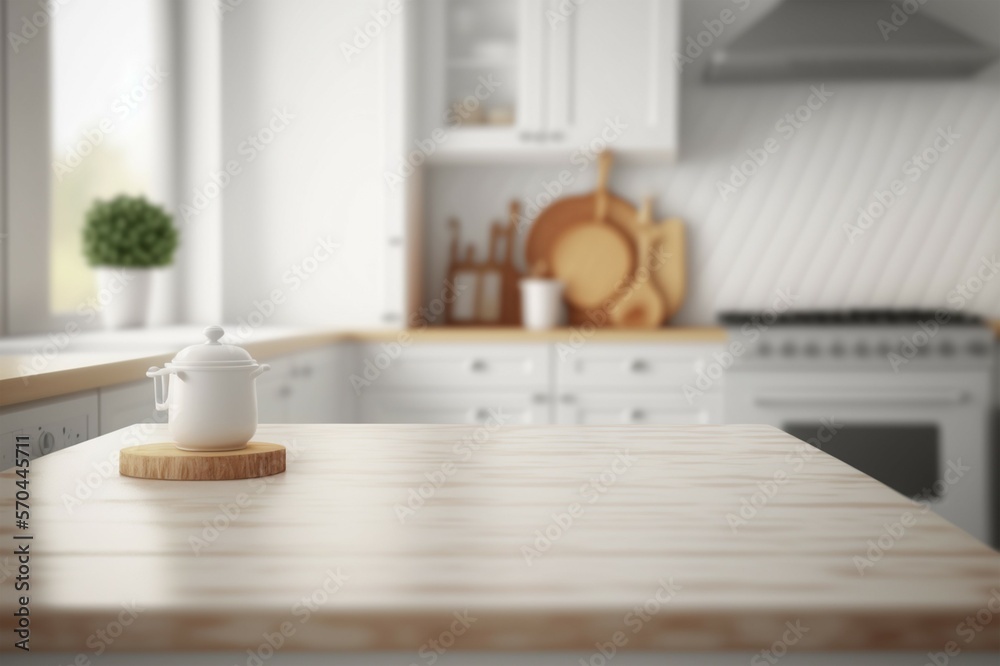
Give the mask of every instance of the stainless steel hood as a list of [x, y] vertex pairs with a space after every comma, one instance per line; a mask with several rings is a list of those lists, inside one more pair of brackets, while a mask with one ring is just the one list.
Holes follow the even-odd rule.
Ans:
[[732, 82], [778, 80], [802, 80], [959, 77], [971, 75], [997, 59], [996, 50], [926, 15], [922, 0], [785, 0], [730, 43], [712, 54], [704, 78], [710, 82]]

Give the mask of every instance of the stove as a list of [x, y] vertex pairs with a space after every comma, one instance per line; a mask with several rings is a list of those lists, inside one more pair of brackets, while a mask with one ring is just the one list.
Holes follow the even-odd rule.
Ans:
[[948, 310], [857, 310], [828, 310], [794, 311], [779, 313], [726, 312], [720, 315], [719, 320], [730, 332], [731, 339], [744, 345], [732, 369], [751, 368], [767, 370], [824, 367], [873, 372], [909, 372], [932, 369], [953, 370], [960, 366], [978, 368], [992, 357], [993, 333], [980, 317]]
[[991, 389], [995, 353], [994, 333], [979, 317], [949, 310], [865, 310], [832, 311], [728, 312], [719, 316], [729, 334], [723, 408], [728, 423], [768, 423], [793, 434], [925, 505], [987, 543], [1000, 544], [991, 499], [991, 470], [995, 462], [990, 439]]

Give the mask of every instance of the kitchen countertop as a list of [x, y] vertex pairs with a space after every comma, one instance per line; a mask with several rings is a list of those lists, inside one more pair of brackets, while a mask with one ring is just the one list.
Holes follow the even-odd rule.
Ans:
[[[118, 431], [30, 462], [32, 651], [87, 652], [96, 630], [129, 617], [109, 651], [244, 651], [269, 631], [285, 633], [283, 651], [391, 650], [412, 653], [451, 630], [456, 650], [592, 650], [622, 631], [625, 651], [768, 650], [797, 626], [794, 651], [892, 650], [939, 651], [952, 640], [964, 651], [1000, 649], [997, 626], [970, 632], [966, 623], [1000, 594], [1000, 554], [851, 467], [768, 426], [600, 427], [515, 427], [348, 425], [264, 425], [254, 439], [289, 445], [288, 471], [266, 479], [214, 482], [150, 481], [117, 476], [115, 455], [127, 438], [166, 440], [164, 427]], [[3, 515], [13, 516], [14, 474], [0, 474]], [[776, 492], [750, 512], [753, 494], [777, 478]], [[5, 556], [12, 552], [12, 524], [0, 525]], [[14, 616], [5, 606], [0, 625], [9, 637]]]
[[[200, 327], [173, 327], [162, 329], [91, 333], [82, 333], [71, 338], [43, 336], [28, 338], [9, 338], [0, 340], [0, 407], [144, 379], [149, 366], [161, 366], [182, 348], [203, 340]], [[576, 335], [587, 341], [610, 342], [721, 342], [727, 340], [724, 329], [717, 327], [678, 327], [649, 330], [602, 329], [586, 331], [565, 328], [546, 331], [531, 331], [515, 328], [480, 328], [439, 327], [426, 329], [354, 331], [325, 329], [311, 330], [264, 328], [255, 330], [244, 339], [224, 338], [245, 347], [256, 359], [267, 359], [339, 342], [391, 342], [404, 340], [425, 343], [492, 342], [499, 343], [572, 341]]]

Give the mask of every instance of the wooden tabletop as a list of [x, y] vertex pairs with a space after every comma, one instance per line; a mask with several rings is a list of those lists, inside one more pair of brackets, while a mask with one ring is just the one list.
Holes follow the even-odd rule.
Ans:
[[[1000, 603], [1000, 555], [954, 526], [837, 460], [769, 426], [618, 427], [509, 427], [362, 425], [261, 426], [255, 439], [288, 445], [287, 472], [267, 479], [209, 482], [151, 481], [118, 476], [115, 455], [122, 446], [167, 438], [162, 425], [122, 430], [31, 462], [29, 529], [13, 528], [14, 472], [0, 474], [3, 558], [11, 558], [12, 534], [31, 535], [31, 650], [88, 651], [87, 638], [124, 617], [130, 620], [108, 649], [118, 652], [157, 650], [245, 650], [269, 632], [287, 632], [283, 650], [416, 650], [449, 631], [458, 650], [587, 650], [621, 632], [628, 650], [755, 650], [767, 648], [797, 628], [796, 650], [941, 650], [951, 640], [967, 651], [999, 648], [997, 624], [973, 633], [966, 620]], [[10, 583], [4, 582], [1, 628], [8, 637], [13, 621]]]

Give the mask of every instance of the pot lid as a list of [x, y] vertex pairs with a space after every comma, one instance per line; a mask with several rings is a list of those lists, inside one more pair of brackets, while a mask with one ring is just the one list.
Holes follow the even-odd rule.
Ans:
[[206, 342], [185, 348], [176, 354], [170, 364], [176, 366], [227, 367], [255, 366], [256, 362], [246, 350], [236, 345], [224, 344], [219, 342], [225, 332], [221, 326], [213, 325], [204, 329], [203, 333], [206, 338]]

